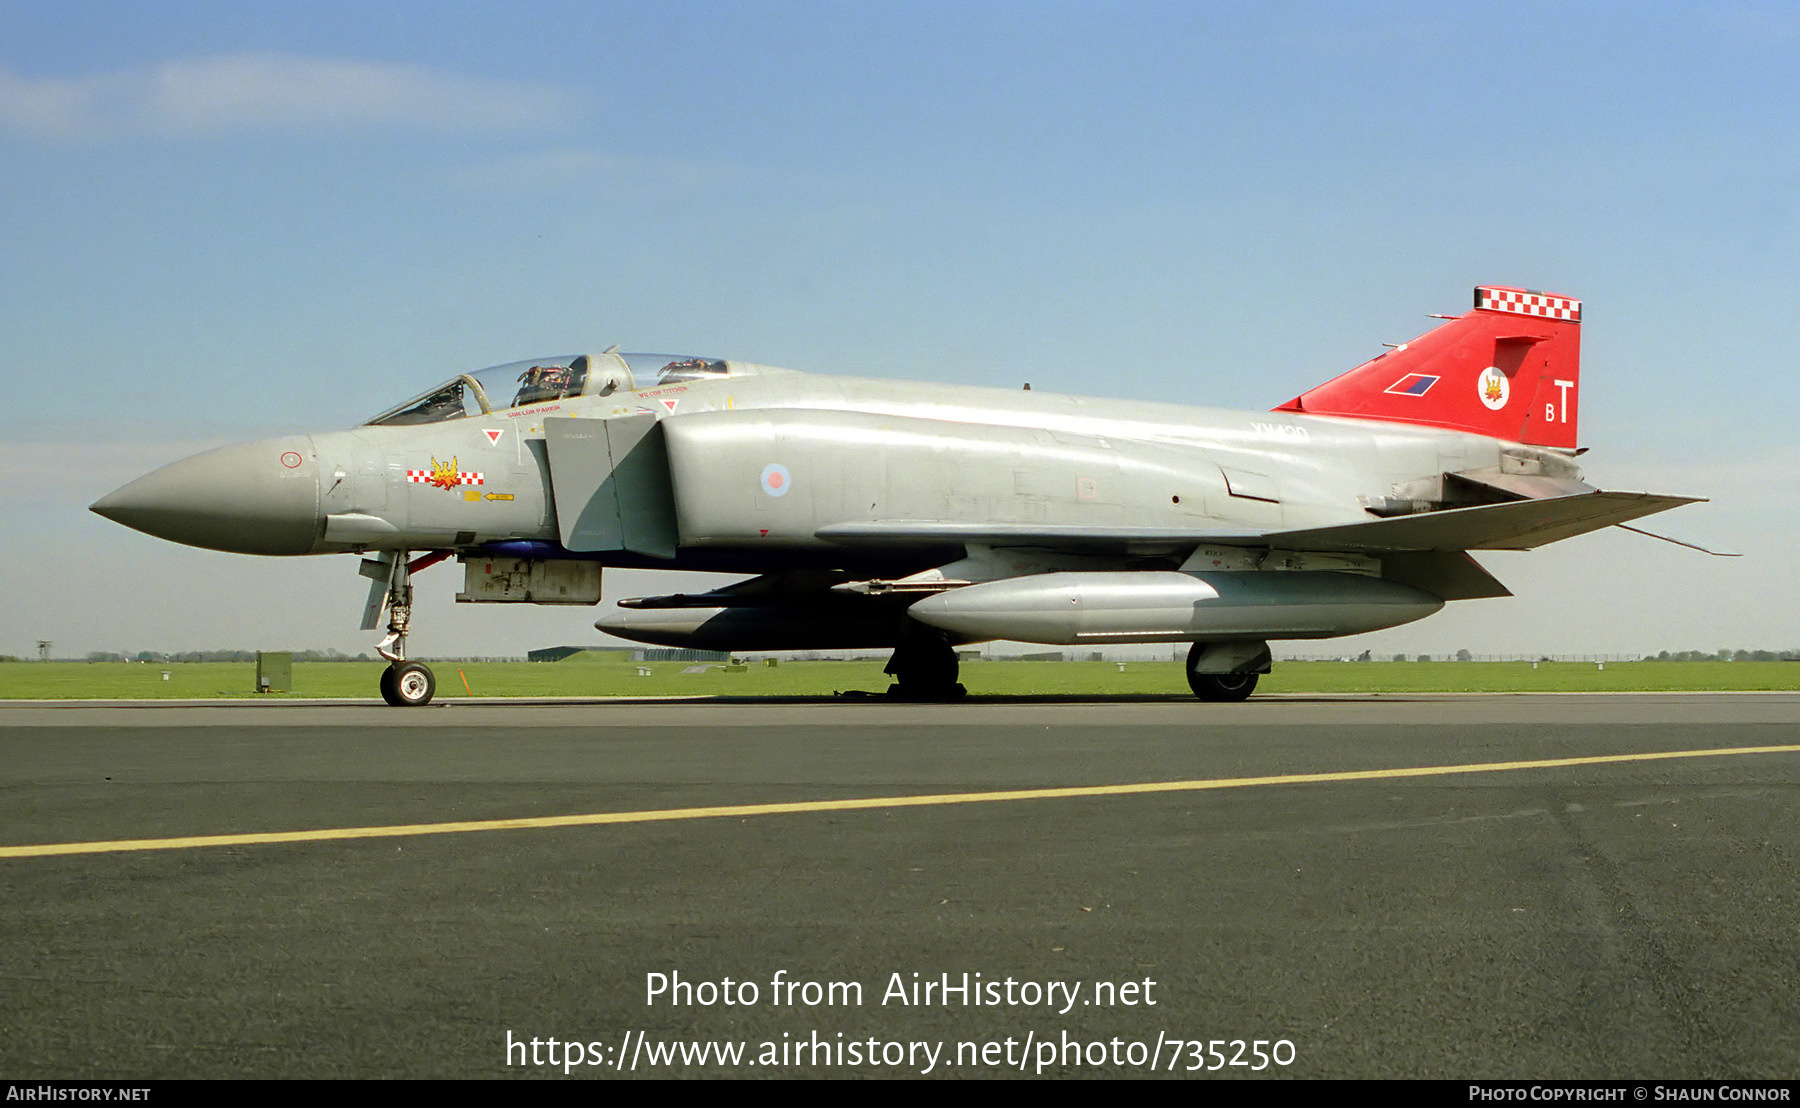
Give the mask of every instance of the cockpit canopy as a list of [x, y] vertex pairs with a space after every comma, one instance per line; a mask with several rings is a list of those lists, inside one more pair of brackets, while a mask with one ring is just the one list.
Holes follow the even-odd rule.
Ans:
[[365, 425], [405, 425], [431, 423], [592, 395], [600, 396], [678, 382], [728, 377], [751, 371], [751, 367], [710, 358], [624, 353], [611, 350], [599, 355], [580, 355], [523, 360], [460, 375], [366, 421]]

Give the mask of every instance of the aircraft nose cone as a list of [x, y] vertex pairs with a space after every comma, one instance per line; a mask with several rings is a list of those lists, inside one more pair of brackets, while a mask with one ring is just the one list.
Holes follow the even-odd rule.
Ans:
[[289, 436], [224, 447], [167, 465], [129, 483], [91, 504], [90, 511], [157, 537], [194, 546], [232, 552], [276, 555], [310, 553], [319, 535], [319, 469], [311, 440], [304, 436]]

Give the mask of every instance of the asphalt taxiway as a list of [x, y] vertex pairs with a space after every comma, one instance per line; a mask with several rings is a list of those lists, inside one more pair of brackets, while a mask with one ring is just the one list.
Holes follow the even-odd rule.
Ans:
[[[0, 977], [0, 1072], [12, 1078], [799, 1075], [930, 1076], [1214, 1074], [1235, 1040], [1291, 1043], [1291, 1059], [1261, 1072], [1309, 1077], [1792, 1077], [1799, 1066], [1800, 819], [1800, 695], [1262, 697], [1236, 706], [1171, 699], [979, 699], [947, 706], [864, 701], [456, 703], [408, 711], [358, 704], [0, 706], [0, 923], [10, 966]], [[743, 1061], [657, 1059], [675, 1042], [747, 1047]]]

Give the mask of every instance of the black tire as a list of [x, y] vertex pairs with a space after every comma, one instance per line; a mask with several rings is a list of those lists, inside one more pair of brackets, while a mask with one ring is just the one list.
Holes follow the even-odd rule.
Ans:
[[924, 702], [952, 701], [966, 696], [966, 688], [958, 682], [959, 660], [952, 645], [940, 634], [915, 624], [905, 629], [885, 669], [897, 682], [889, 688], [888, 696], [893, 699]]
[[1198, 674], [1189, 670], [1188, 681], [1193, 692], [1200, 700], [1212, 702], [1236, 702], [1246, 700], [1253, 692], [1258, 682], [1258, 674]]
[[416, 661], [392, 664], [383, 672], [380, 683], [382, 696], [389, 705], [400, 707], [415, 707], [429, 704], [435, 692], [435, 678], [429, 667]]

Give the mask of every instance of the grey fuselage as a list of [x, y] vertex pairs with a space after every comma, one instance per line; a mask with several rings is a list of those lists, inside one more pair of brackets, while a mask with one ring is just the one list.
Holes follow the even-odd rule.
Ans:
[[734, 364], [728, 377], [578, 397], [423, 424], [378, 425], [236, 445], [176, 463], [114, 493], [155, 515], [154, 486], [181, 487], [181, 503], [156, 520], [120, 520], [178, 541], [238, 552], [287, 555], [477, 547], [508, 542], [559, 543], [564, 539], [547, 436], [578, 421], [655, 421], [667, 456], [668, 490], [649, 510], [664, 513], [674, 541], [665, 549], [588, 549], [580, 555], [612, 565], [757, 573], [806, 566], [878, 572], [937, 564], [959, 544], [892, 550], [820, 536], [831, 527], [905, 522], [1080, 529], [1127, 534], [1182, 531], [1291, 530], [1370, 520], [1370, 505], [1442, 496], [1443, 474], [1536, 465], [1574, 473], [1558, 453], [1463, 433], [1357, 419], [1209, 409], [1025, 391], [831, 377]]

